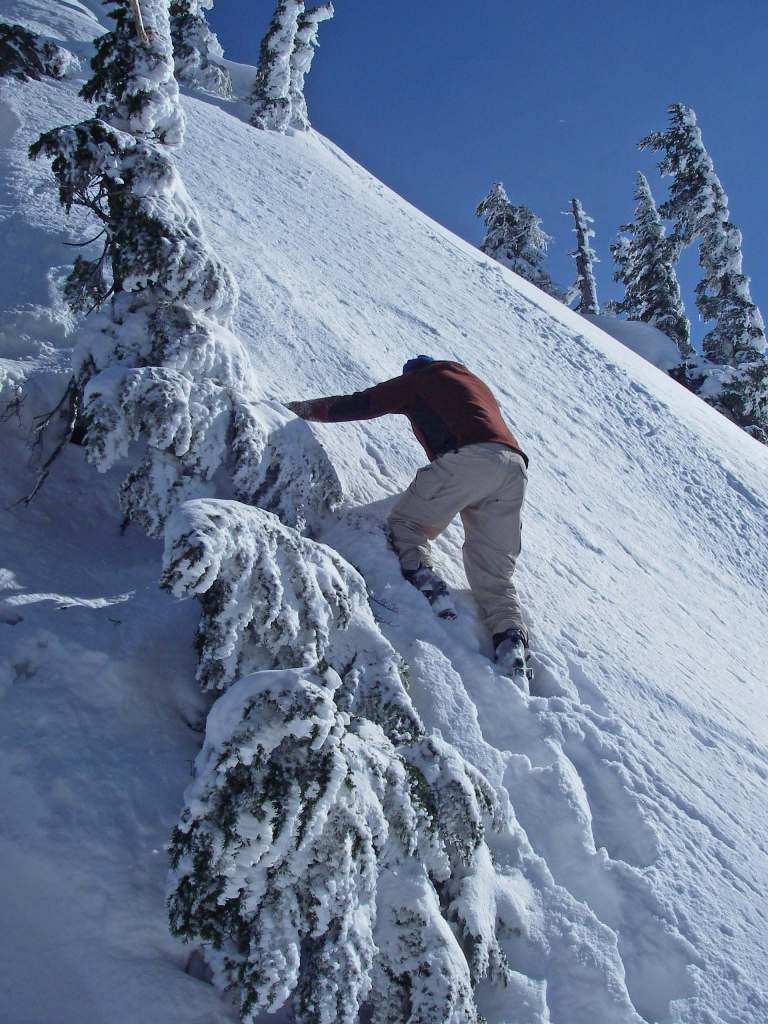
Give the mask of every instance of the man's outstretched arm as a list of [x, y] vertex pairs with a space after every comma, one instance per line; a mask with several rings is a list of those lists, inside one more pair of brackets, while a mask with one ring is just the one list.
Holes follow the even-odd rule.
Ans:
[[300, 418], [313, 421], [327, 422], [327, 402], [335, 400], [332, 398], [318, 398], [320, 399], [285, 402], [284, 405]]
[[407, 381], [402, 376], [381, 383], [363, 391], [349, 395], [331, 396], [309, 400], [284, 403], [287, 407], [302, 419], [321, 422], [342, 422], [369, 419], [388, 414], [404, 412], [410, 391]]

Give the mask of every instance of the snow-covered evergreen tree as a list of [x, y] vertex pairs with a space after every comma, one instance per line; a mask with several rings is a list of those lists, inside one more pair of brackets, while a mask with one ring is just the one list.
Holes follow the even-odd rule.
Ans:
[[44, 76], [59, 78], [63, 77], [69, 69], [78, 66], [78, 61], [72, 54], [53, 43], [42, 39], [35, 33], [20, 24], [11, 24], [0, 21], [0, 77], [12, 76], [22, 81], [30, 79], [38, 79]]
[[572, 255], [575, 257], [577, 272], [576, 281], [571, 291], [574, 297], [578, 296], [579, 300], [575, 307], [576, 311], [584, 314], [597, 315], [601, 312], [597, 296], [597, 287], [592, 268], [597, 259], [595, 252], [591, 248], [589, 240], [595, 233], [591, 226], [593, 219], [586, 214], [579, 199], [574, 197], [571, 202], [571, 211], [574, 217], [577, 240], [577, 248]]
[[90, 101], [100, 101], [96, 114], [97, 118], [120, 130], [140, 137], [144, 140], [152, 139], [170, 145], [179, 144], [183, 139], [184, 121], [175, 77], [167, 0], [143, 0], [140, 9], [146, 43], [142, 41], [131, 0], [108, 0], [113, 6], [108, 15], [115, 23], [115, 29], [96, 40], [96, 53], [91, 62], [93, 75], [81, 90], [81, 96]]
[[628, 319], [649, 322], [676, 342], [681, 356], [681, 363], [687, 362], [693, 353], [690, 341], [690, 324], [686, 316], [674, 267], [676, 246], [668, 237], [646, 178], [639, 172], [635, 192], [637, 204], [634, 220], [621, 226], [620, 230], [630, 234], [630, 239], [619, 237], [610, 247], [617, 265], [613, 278], [624, 285], [624, 296], [620, 301], [612, 303], [613, 312], [625, 315]]
[[749, 279], [742, 271], [741, 232], [730, 220], [727, 197], [704, 145], [694, 111], [682, 104], [670, 106], [670, 124], [665, 132], [653, 132], [640, 141], [641, 148], [650, 148], [664, 153], [659, 165], [663, 174], [672, 176], [669, 197], [660, 207], [661, 215], [673, 221], [675, 243], [680, 247], [699, 240], [699, 264], [705, 274], [696, 289], [696, 302], [703, 320], [715, 322], [703, 339], [703, 354], [712, 366], [704, 368], [699, 394], [760, 439], [768, 440], [768, 363], [765, 330], [761, 313], [751, 298]]
[[511, 203], [501, 182], [494, 182], [487, 196], [478, 205], [475, 212], [477, 216], [482, 218], [487, 230], [479, 249], [556, 298], [563, 298], [561, 293], [544, 268], [544, 262], [551, 237], [542, 230], [540, 218], [526, 206], [516, 206]]
[[219, 61], [223, 55], [223, 50], [217, 38], [208, 25], [205, 14], [213, 5], [214, 0], [171, 0], [170, 7], [171, 28], [176, 77], [179, 82], [190, 87], [202, 89], [224, 97], [232, 96], [232, 85], [230, 73]]
[[256, 127], [284, 132], [290, 125], [292, 112], [291, 105], [291, 59], [294, 49], [299, 19], [305, 9], [304, 0], [278, 0], [268, 31], [262, 41], [257, 72], [250, 98], [252, 108], [251, 123]]
[[330, 1], [304, 10], [299, 17], [296, 35], [290, 61], [290, 103], [291, 109], [290, 128], [305, 131], [311, 128], [304, 93], [304, 80], [310, 69], [315, 51], [318, 45], [318, 25], [334, 16], [334, 7]]
[[[127, 519], [138, 521], [151, 534], [158, 534], [171, 510], [183, 499], [213, 492], [213, 476], [222, 469], [229, 474], [234, 495], [278, 508], [293, 522], [311, 515], [321, 502], [332, 502], [338, 482], [325, 464], [316, 473], [309, 454], [279, 457], [274, 448], [290, 417], [256, 405], [252, 394], [244, 392], [255, 378], [248, 354], [228, 326], [238, 297], [235, 282], [208, 245], [198, 215], [161, 140], [180, 141], [183, 124], [173, 72], [168, 11], [164, 0], [144, 0], [141, 13], [152, 43], [149, 51], [139, 40], [129, 0], [120, 0], [114, 15], [118, 28], [98, 42], [93, 78], [82, 91], [102, 101], [97, 118], [47, 133], [32, 146], [31, 154], [51, 157], [63, 207], [85, 206], [101, 224], [102, 250], [93, 258], [79, 257], [64, 289], [72, 308], [82, 311], [109, 305], [83, 323], [74, 355], [75, 400], [87, 422], [87, 457], [102, 471], [125, 459], [130, 467], [120, 495]], [[130, 124], [133, 135], [115, 126]]]
[[420, 740], [398, 749], [379, 727], [341, 712], [333, 699], [341, 681], [330, 668], [321, 675], [305, 669], [258, 673], [240, 680], [215, 706], [208, 718], [205, 747], [197, 762], [195, 781], [170, 846], [175, 886], [168, 901], [173, 931], [183, 938], [202, 939], [216, 984], [239, 994], [242, 1021], [248, 1024], [264, 1012], [277, 1011], [292, 995], [296, 1019], [303, 1024], [354, 1024], [365, 1001], [370, 1000], [376, 1021], [399, 1024], [404, 1020], [476, 1022], [470, 966], [441, 909], [439, 888], [451, 878], [451, 854], [476, 859], [485, 822], [490, 821], [494, 796], [483, 779], [437, 740]]
[[476, 1022], [473, 986], [485, 977], [504, 984], [510, 973], [497, 933], [515, 927], [514, 914], [493, 897], [496, 871], [485, 838], [487, 827], [502, 827], [495, 794], [482, 775], [439, 738], [427, 735], [405, 689], [402, 663], [375, 624], [362, 578], [333, 551], [298, 535], [269, 513], [228, 501], [197, 500], [185, 503], [167, 524], [164, 582], [179, 598], [197, 593], [204, 605], [199, 642], [203, 686], [230, 687], [209, 715], [205, 744], [172, 845], [173, 885], [169, 906], [173, 930], [183, 938], [203, 940], [218, 985], [239, 990], [243, 1021], [280, 1007], [291, 994], [299, 1022], [355, 1021], [367, 999], [378, 1024], [399, 1024], [404, 1020]]

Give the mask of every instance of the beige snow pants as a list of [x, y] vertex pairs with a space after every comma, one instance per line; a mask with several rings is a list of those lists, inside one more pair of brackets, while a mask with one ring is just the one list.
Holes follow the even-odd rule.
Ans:
[[415, 570], [420, 563], [431, 566], [430, 541], [445, 529], [458, 512], [461, 516], [465, 533], [463, 557], [467, 578], [486, 625], [493, 635], [515, 626], [525, 631], [519, 601], [512, 577], [521, 548], [521, 513], [527, 482], [525, 462], [521, 456], [506, 446], [496, 443], [478, 443], [444, 454], [417, 472], [415, 479], [394, 506], [387, 520], [393, 542], [404, 570]]

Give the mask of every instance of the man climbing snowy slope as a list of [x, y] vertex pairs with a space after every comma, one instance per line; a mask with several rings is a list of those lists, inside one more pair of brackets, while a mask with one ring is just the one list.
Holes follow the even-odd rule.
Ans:
[[454, 617], [445, 585], [433, 569], [429, 541], [443, 531], [457, 513], [461, 515], [465, 533], [463, 559], [470, 587], [493, 639], [497, 661], [504, 667], [523, 669], [529, 639], [512, 577], [521, 547], [521, 512], [526, 488], [528, 459], [504, 421], [497, 402], [487, 385], [460, 363], [420, 355], [405, 363], [402, 375], [357, 393], [288, 403], [290, 409], [305, 420], [339, 422], [369, 419], [388, 414], [405, 414], [431, 463], [417, 472], [417, 476], [389, 513], [388, 525], [405, 577], [422, 591], [443, 617]]

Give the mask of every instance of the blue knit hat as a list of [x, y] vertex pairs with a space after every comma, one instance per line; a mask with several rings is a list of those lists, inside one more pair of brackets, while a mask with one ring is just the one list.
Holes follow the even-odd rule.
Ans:
[[434, 358], [428, 355], [421, 354], [408, 360], [403, 366], [402, 371], [403, 373], [407, 373], [434, 361]]

